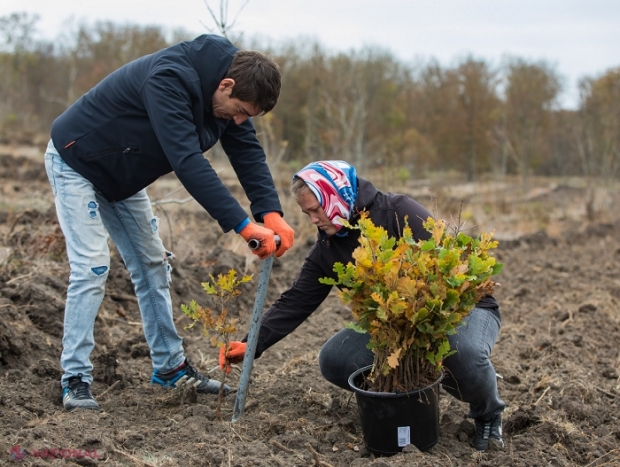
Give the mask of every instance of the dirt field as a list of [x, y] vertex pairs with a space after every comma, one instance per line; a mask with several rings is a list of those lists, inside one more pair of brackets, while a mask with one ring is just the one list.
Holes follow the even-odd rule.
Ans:
[[[115, 249], [104, 303], [96, 322], [95, 379], [92, 390], [103, 411], [67, 413], [61, 406], [59, 380], [64, 299], [68, 278], [63, 237], [59, 230], [42, 161], [42, 147], [23, 153], [0, 148], [0, 465], [215, 466], [329, 466], [336, 467], [441, 466], [620, 466], [620, 313], [620, 217], [614, 211], [620, 200], [617, 189], [598, 188], [588, 197], [583, 181], [536, 181], [526, 193], [508, 183], [490, 182], [476, 186], [458, 184], [449, 190], [432, 181], [443, 218], [455, 214], [463, 199], [463, 218], [480, 230], [496, 230], [501, 245], [496, 256], [505, 264], [498, 296], [504, 325], [492, 359], [501, 378], [498, 387], [507, 407], [504, 417], [505, 450], [479, 454], [468, 445], [474, 428], [464, 404], [441, 392], [441, 441], [427, 453], [413, 450], [387, 458], [375, 458], [365, 450], [354, 397], [322, 380], [316, 363], [321, 344], [350, 319], [335, 293], [295, 332], [256, 360], [244, 415], [238, 423], [230, 423], [234, 397], [226, 399], [222, 407], [223, 421], [216, 420], [216, 397], [150, 387], [149, 378], [152, 370], [129, 277]], [[172, 291], [177, 323], [191, 361], [205, 373], [216, 367], [216, 353], [198, 329], [184, 330], [189, 321], [179, 310], [179, 304], [206, 298], [199, 283], [230, 268], [255, 273], [255, 280], [247, 286], [236, 311], [242, 321], [240, 337], [246, 333], [260, 267], [234, 234], [223, 235], [212, 219], [192, 203], [158, 206], [165, 245], [175, 253]], [[295, 248], [274, 263], [267, 300], [269, 304], [289, 285], [312, 242], [312, 230], [289, 202], [285, 201], [286, 216], [298, 231]], [[161, 197], [178, 185], [174, 177], [167, 177], [154, 185], [151, 197]], [[402, 187], [424, 203], [428, 198], [424, 181]], [[242, 200], [242, 192], [231, 182], [234, 194]], [[379, 186], [389, 175], [375, 174]], [[228, 169], [222, 169], [222, 177], [233, 181]], [[238, 373], [228, 379], [234, 387]]]

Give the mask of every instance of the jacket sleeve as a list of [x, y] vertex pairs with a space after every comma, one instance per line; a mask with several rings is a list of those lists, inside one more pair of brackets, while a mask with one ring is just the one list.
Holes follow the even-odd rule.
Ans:
[[261, 324], [255, 355], [257, 359], [268, 348], [275, 344], [292, 332], [318, 308], [328, 295], [332, 287], [319, 282], [320, 277], [328, 276], [313, 258], [313, 254], [318, 254], [318, 245], [315, 245], [304, 262], [300, 272], [290, 289], [283, 293], [279, 299], [270, 307], [264, 315]]
[[251, 203], [250, 209], [256, 221], [262, 222], [262, 213], [273, 211], [283, 213], [272, 175], [266, 161], [266, 155], [256, 136], [255, 128], [250, 118], [238, 126], [231, 121], [220, 138], [221, 144], [228, 157], [247, 196]]
[[141, 97], [158, 140], [164, 151], [172, 169], [191, 196], [195, 198], [220, 225], [224, 231], [228, 231], [246, 218], [247, 214], [220, 179], [208, 160], [202, 155], [198, 130], [194, 122], [192, 110], [193, 98], [187, 86], [173, 70], [162, 69], [149, 77], [141, 91]]

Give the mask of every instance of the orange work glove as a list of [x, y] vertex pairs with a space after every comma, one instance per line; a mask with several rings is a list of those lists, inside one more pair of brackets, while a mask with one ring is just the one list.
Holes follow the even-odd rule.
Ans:
[[253, 239], [258, 241], [260, 244], [260, 248], [251, 251], [258, 256], [262, 261], [275, 252], [277, 247], [275, 241], [275, 235], [273, 231], [250, 222], [239, 233], [244, 239], [247, 242]]
[[278, 257], [282, 256], [293, 244], [294, 240], [294, 230], [286, 223], [281, 215], [277, 212], [271, 212], [263, 215], [263, 220], [265, 227], [271, 230], [280, 237], [280, 244], [276, 251], [275, 256]]
[[228, 346], [228, 351], [225, 346], [220, 347], [219, 360], [219, 368], [224, 369], [226, 373], [230, 373], [231, 369], [230, 363], [238, 363], [243, 361], [247, 345], [246, 343], [237, 341], [231, 341]]

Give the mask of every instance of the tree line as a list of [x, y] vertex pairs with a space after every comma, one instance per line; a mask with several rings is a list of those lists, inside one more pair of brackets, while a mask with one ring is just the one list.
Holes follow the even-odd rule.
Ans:
[[[486, 174], [517, 174], [525, 184], [531, 175], [602, 177], [607, 180], [618, 178], [620, 171], [620, 65], [596, 77], [583, 77], [579, 84], [580, 102], [576, 110], [561, 109], [558, 104], [563, 78], [547, 62], [508, 57], [499, 67], [475, 56], [466, 56], [447, 68], [434, 60], [414, 64], [404, 63], [385, 50], [374, 46], [344, 53], [328, 53], [319, 43], [296, 41], [277, 46], [237, 41], [240, 48], [260, 50], [272, 56], [281, 67], [283, 82], [281, 97], [273, 112], [254, 121], [269, 157], [283, 163], [301, 163], [318, 159], [345, 159], [361, 167], [392, 167], [419, 179], [434, 171], [456, 171], [472, 181]], [[19, 12], [0, 18], [0, 136], [8, 141], [48, 132], [53, 119], [107, 75], [129, 61], [194, 36], [183, 29], [169, 33], [161, 27], [102, 22], [74, 25], [55, 41], [35, 40], [37, 17]]]

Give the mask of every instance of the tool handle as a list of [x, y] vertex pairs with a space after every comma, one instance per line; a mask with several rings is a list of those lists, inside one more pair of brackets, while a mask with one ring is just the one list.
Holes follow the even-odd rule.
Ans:
[[[248, 242], [248, 247], [252, 250], [256, 250], [260, 248], [261, 244], [259, 240], [255, 239], [250, 239]], [[280, 237], [277, 235], [275, 235], [275, 239], [276, 245], [280, 245]]]
[[252, 315], [252, 319], [248, 336], [245, 354], [237, 392], [233, 410], [232, 422], [237, 422], [242, 416], [245, 405], [256, 348], [259, 335], [263, 309], [267, 293], [269, 279], [274, 259], [274, 255], [271, 255], [262, 262], [257, 292]]

